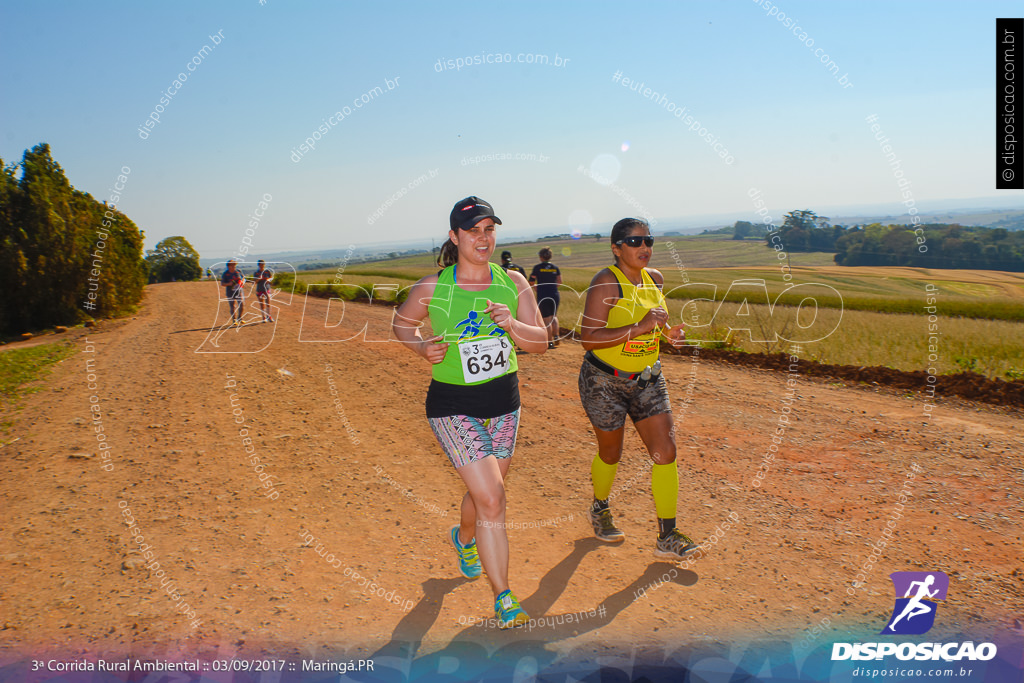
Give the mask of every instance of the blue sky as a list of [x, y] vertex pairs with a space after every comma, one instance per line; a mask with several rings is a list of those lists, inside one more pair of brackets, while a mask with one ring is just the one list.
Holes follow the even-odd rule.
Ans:
[[[445, 237], [450, 206], [471, 193], [491, 201], [510, 234], [567, 225], [572, 215], [605, 232], [616, 219], [645, 211], [665, 226], [673, 217], [753, 212], [749, 189], [758, 188], [773, 213], [867, 203], [899, 205], [899, 189], [865, 117], [876, 114], [919, 204], [964, 197], [1017, 197], [1024, 209], [1024, 195], [994, 190], [994, 18], [1021, 14], [1019, 2], [781, 2], [776, 9], [803, 27], [804, 42], [756, 0], [706, 2], [328, 3], [248, 0], [218, 3], [0, 3], [0, 43], [8, 56], [0, 77], [0, 158], [18, 162], [24, 149], [45, 140], [76, 187], [104, 199], [123, 165], [132, 169], [119, 206], [146, 232], [148, 248], [167, 235], [185, 235], [205, 258], [234, 252], [263, 194], [272, 197], [252, 239], [256, 252]], [[694, 116], [734, 159], [728, 166], [711, 146], [661, 105], [611, 80], [616, 71], [659, 92]], [[542, 54], [568, 61], [559, 67], [534, 63], [491, 63], [438, 71], [437, 62], [490, 54]], [[166, 106], [145, 140], [138, 131], [177, 76], [206, 44], [212, 47]], [[291, 153], [329, 117], [347, 106], [351, 110], [295, 163]], [[595, 169], [618, 169], [611, 186], [579, 173], [602, 155]], [[813, 52], [821, 47], [853, 86], [844, 88]], [[473, 156], [534, 154], [534, 160], [497, 159], [470, 165]], [[352, 102], [379, 85], [383, 91], [358, 109]]]

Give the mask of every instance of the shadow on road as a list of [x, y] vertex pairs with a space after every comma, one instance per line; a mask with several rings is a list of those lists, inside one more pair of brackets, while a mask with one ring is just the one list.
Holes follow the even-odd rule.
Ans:
[[572, 551], [543, 576], [535, 592], [521, 601], [524, 609], [533, 619], [529, 624], [515, 629], [499, 630], [493, 620], [493, 613], [488, 609], [484, 618], [472, 617], [475, 623], [456, 634], [443, 649], [417, 658], [417, 653], [424, 638], [439, 616], [445, 597], [455, 589], [470, 581], [461, 577], [448, 579], [432, 578], [423, 583], [424, 597], [396, 626], [390, 641], [369, 657], [375, 661], [375, 672], [351, 673], [347, 675], [360, 681], [415, 680], [422, 676], [441, 675], [483, 676], [512, 678], [517, 666], [529, 658], [528, 669], [541, 671], [556, 659], [556, 653], [548, 649], [546, 645], [605, 627], [637, 599], [643, 599], [664, 582], [693, 587], [698, 581], [698, 575], [692, 571], [675, 568], [672, 563], [654, 562], [641, 574], [617, 591], [598, 602], [596, 595], [592, 604], [580, 604], [578, 612], [547, 614], [565, 591], [584, 557], [605, 545], [594, 538], [577, 539]]

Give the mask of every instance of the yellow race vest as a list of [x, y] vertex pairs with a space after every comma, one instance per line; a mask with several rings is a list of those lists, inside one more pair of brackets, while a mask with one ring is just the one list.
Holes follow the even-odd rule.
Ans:
[[[653, 308], [664, 305], [665, 299], [662, 292], [644, 268], [641, 272], [642, 282], [639, 286], [633, 285], [617, 267], [609, 266], [610, 271], [616, 276], [622, 291], [622, 296], [610, 310], [606, 327], [611, 328], [625, 327], [638, 322]], [[627, 372], [641, 372], [647, 365], [653, 365], [659, 356], [659, 345], [660, 327], [651, 332], [640, 336], [616, 346], [598, 349], [591, 351], [597, 358], [615, 368]]]

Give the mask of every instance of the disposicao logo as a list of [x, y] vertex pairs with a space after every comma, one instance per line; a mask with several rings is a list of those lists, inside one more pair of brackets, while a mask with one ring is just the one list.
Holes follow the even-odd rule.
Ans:
[[943, 572], [894, 572], [890, 576], [894, 585], [896, 599], [891, 618], [880, 634], [922, 635], [930, 630], [934, 624], [939, 601], [946, 601], [950, 578]]
[[[949, 584], [949, 577], [944, 572], [895, 572], [890, 575], [893, 583], [896, 597], [892, 614], [880, 635], [920, 635], [930, 630], [934, 624], [939, 602], [946, 600]], [[833, 643], [832, 661], [843, 660], [879, 660], [894, 655], [900, 660], [987, 661], [997, 656], [997, 646], [992, 643], [981, 643], [976, 645], [970, 641], [962, 643], [908, 643]]]

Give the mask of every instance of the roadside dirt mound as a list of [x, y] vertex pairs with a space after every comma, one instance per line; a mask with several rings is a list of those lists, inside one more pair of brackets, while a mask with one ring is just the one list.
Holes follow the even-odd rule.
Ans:
[[[859, 366], [826, 364], [801, 358], [799, 364], [801, 375], [835, 379], [861, 384], [874, 384], [899, 389], [927, 392], [930, 385], [935, 385], [935, 396], [953, 396], [998, 405], [1024, 407], [1024, 380], [1007, 381], [989, 378], [973, 372], [964, 372], [953, 375], [936, 375], [934, 381], [929, 381], [929, 374], [923, 371], [904, 371], [883, 366]], [[750, 353], [723, 349], [701, 349], [699, 355], [704, 359], [723, 362], [738, 366], [776, 370], [786, 372], [790, 364], [790, 356], [781, 353], [773, 354]], [[691, 354], [690, 346], [678, 350], [662, 343], [662, 354], [687, 356]], [[560, 327], [560, 335], [566, 339], [579, 340], [579, 335], [573, 330]]]
[[[850, 382], [872, 384], [921, 392], [927, 392], [930, 385], [934, 385], [936, 396], [952, 396], [999, 405], [1024, 406], [1024, 380], [1006, 381], [988, 378], [974, 372], [964, 372], [953, 375], [937, 375], [931, 382], [929, 374], [923, 371], [904, 371], [882, 366], [858, 366], [825, 364], [801, 358], [799, 362], [800, 373], [811, 376], [838, 379]], [[757, 354], [718, 349], [701, 349], [700, 355], [710, 360], [723, 361], [735, 365], [786, 371], [790, 363], [790, 357], [785, 354]], [[687, 349], [676, 350], [663, 346], [662, 351], [676, 355], [688, 355]]]

